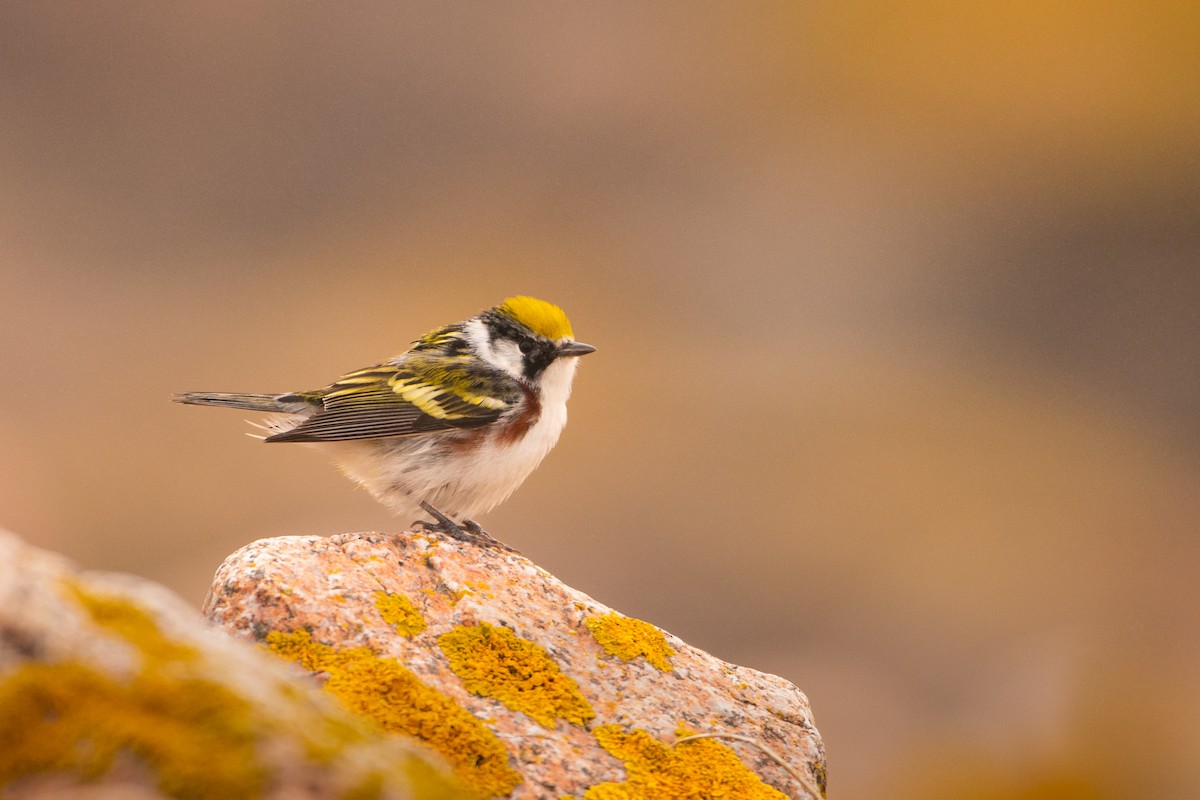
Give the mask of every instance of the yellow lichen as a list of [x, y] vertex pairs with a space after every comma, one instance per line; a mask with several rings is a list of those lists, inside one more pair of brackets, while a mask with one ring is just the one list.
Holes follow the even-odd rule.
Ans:
[[412, 637], [424, 631], [426, 627], [426, 621], [420, 612], [405, 595], [398, 593], [390, 593], [381, 590], [376, 592], [374, 604], [384, 621], [393, 626], [397, 633], [403, 636]]
[[[261, 797], [272, 780], [270, 766], [261, 760], [258, 748], [263, 739], [279, 735], [278, 720], [226, 685], [201, 676], [209, 668], [197, 648], [175, 641], [164, 633], [152, 615], [129, 598], [97, 592], [69, 579], [63, 582], [64, 594], [76, 601], [99, 628], [131, 645], [141, 657], [141, 663], [130, 676], [113, 676], [85, 662], [24, 663], [0, 678], [0, 789], [25, 778], [54, 773], [86, 782], [103, 779], [114, 767], [133, 760], [142, 765], [162, 796], [182, 800], [217, 800]], [[297, 733], [309, 757], [319, 763], [326, 762], [343, 748], [369, 741], [371, 727], [352, 718], [320, 717]], [[420, 758], [410, 757], [394, 767], [404, 773], [418, 797], [465, 797]], [[380, 796], [384, 776], [368, 772], [345, 797], [366, 800]], [[294, 684], [277, 686], [285, 700], [303, 700]]]
[[367, 775], [357, 784], [344, 791], [337, 800], [382, 800], [384, 781], [382, 775], [376, 771]]
[[508, 767], [508, 753], [496, 735], [465, 709], [443, 694], [422, 682], [417, 676], [394, 659], [382, 657], [368, 648], [360, 647], [341, 650], [313, 640], [307, 630], [300, 629], [291, 633], [271, 632], [265, 640], [272, 651], [315, 672], [323, 672], [329, 676], [323, 687], [354, 712], [378, 722], [385, 730], [411, 735], [425, 742], [449, 761], [456, 776], [466, 785], [486, 795], [506, 795], [522, 781], [521, 776]]
[[80, 662], [62, 662], [54, 664], [27, 663], [0, 681], [0, 787], [24, 777], [54, 772], [72, 775], [87, 782], [107, 775], [119, 753], [132, 754], [149, 768], [162, 795], [189, 800], [218, 800], [231, 797], [257, 797], [262, 792], [267, 774], [256, 753], [257, 730], [250, 704], [217, 682], [174, 677], [148, 672], [120, 682]]
[[667, 643], [663, 633], [652, 625], [643, 621], [609, 612], [601, 616], [589, 617], [583, 621], [596, 640], [607, 653], [628, 662], [642, 656], [653, 666], [663, 672], [673, 669], [669, 659], [675, 652]]
[[146, 611], [126, 598], [92, 592], [73, 582], [64, 582], [65, 588], [89, 614], [96, 624], [106, 630], [117, 635], [138, 649], [149, 665], [169, 661], [194, 659], [197, 654], [196, 648], [173, 641], [162, 633], [158, 625]]
[[581, 726], [594, 717], [595, 713], [574, 680], [562, 672], [544, 649], [532, 642], [518, 637], [507, 628], [480, 623], [472, 626], [459, 626], [439, 637], [439, 645], [449, 660], [451, 668], [468, 690], [478, 695], [496, 699], [512, 710], [523, 712], [545, 727], [553, 727], [559, 718]]
[[464, 588], [456, 590], [453, 594], [455, 595], [454, 602], [456, 602], [464, 597], [471, 595], [478, 595], [485, 598], [494, 599], [488, 583], [481, 581], [472, 581], [468, 580], [463, 582]]
[[[620, 784], [607, 782], [590, 787], [584, 794], [585, 800], [631, 800], [639, 796], [632, 793], [626, 788], [626, 784]], [[667, 795], [663, 795], [661, 800], [674, 800]]]
[[267, 775], [255, 749], [257, 734], [251, 705], [227, 687], [213, 681], [189, 676], [178, 667], [197, 661], [198, 650], [167, 637], [150, 614], [128, 598], [89, 590], [74, 580], [63, 581], [65, 593], [79, 603], [97, 626], [131, 644], [144, 659], [137, 674], [120, 681], [83, 662], [27, 663], [0, 681], [0, 719], [1, 785], [20, 776], [59, 771], [87, 780], [107, 774], [119, 752], [131, 753], [152, 769], [162, 793], [171, 797], [201, 798], [258, 795]]
[[[435, 767], [423, 759], [411, 759], [405, 766], [405, 774], [413, 791], [413, 797], [441, 800], [480, 800], [484, 796], [492, 796], [490, 791], [480, 791], [470, 787], [469, 795], [461, 782], [453, 782], [444, 770]], [[520, 782], [519, 774], [516, 783]]]
[[[742, 763], [731, 749], [713, 739], [698, 740], [673, 747], [654, 738], [647, 732], [636, 729], [627, 732], [621, 725], [604, 725], [592, 731], [598, 742], [607, 752], [624, 762], [628, 778], [623, 783], [607, 782], [592, 786], [584, 794], [584, 800], [666, 800], [676, 798], [722, 798], [726, 800], [788, 800], [787, 796], [765, 783]], [[680, 736], [692, 732], [680, 730]]]

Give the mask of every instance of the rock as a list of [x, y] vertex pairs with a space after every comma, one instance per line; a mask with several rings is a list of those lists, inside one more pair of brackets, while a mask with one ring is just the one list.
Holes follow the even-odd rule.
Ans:
[[0, 795], [8, 800], [45, 799], [129, 800], [265, 798], [269, 800], [318, 800], [338, 798], [464, 798], [469, 796], [450, 782], [439, 759], [417, 743], [387, 734], [335, 704], [304, 675], [258, 648], [210, 629], [183, 601], [156, 585], [131, 576], [78, 572], [63, 558], [29, 546], [11, 534], [0, 532]]
[[[417, 736], [452, 763], [456, 777], [483, 794], [524, 798], [583, 797], [589, 799], [694, 797], [773, 798], [810, 796], [804, 785], [824, 787], [824, 753], [805, 694], [781, 678], [723, 662], [646, 623], [623, 616], [567, 586], [520, 555], [424, 532], [275, 538], [257, 541], [231, 555], [218, 571], [205, 608], [208, 618], [228, 631], [257, 642], [311, 671], [331, 695], [390, 730]], [[789, 766], [744, 743], [704, 739], [672, 746], [677, 736], [710, 732], [740, 735], [767, 746]]]

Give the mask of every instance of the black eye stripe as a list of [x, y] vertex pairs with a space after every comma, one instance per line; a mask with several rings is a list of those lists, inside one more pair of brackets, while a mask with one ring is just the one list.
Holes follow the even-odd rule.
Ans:
[[541, 374], [556, 358], [556, 347], [553, 342], [535, 335], [526, 327], [518, 324], [508, 317], [490, 312], [485, 312], [481, 317], [488, 330], [490, 339], [496, 344], [506, 340], [516, 344], [521, 355], [525, 377], [530, 380], [536, 380]]

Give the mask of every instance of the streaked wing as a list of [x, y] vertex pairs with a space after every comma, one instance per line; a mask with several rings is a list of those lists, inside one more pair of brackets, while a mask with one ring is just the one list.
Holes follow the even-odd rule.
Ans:
[[267, 437], [267, 442], [320, 442], [403, 436], [449, 429], [481, 427], [495, 421], [521, 397], [519, 386], [511, 379], [481, 381], [468, 372], [465, 364], [446, 364], [444, 359], [408, 359], [403, 366], [383, 365], [350, 373], [321, 392], [323, 407], [292, 430]]

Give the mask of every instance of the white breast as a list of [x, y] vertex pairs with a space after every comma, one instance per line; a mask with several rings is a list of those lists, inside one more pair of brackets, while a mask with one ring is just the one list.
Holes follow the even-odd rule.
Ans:
[[[419, 508], [422, 499], [454, 519], [470, 518], [487, 512], [505, 500], [534, 470], [557, 442], [567, 420], [567, 403], [577, 365], [576, 358], [563, 358], [552, 363], [544, 372], [540, 384], [541, 415], [523, 438], [509, 443], [492, 430], [460, 432], [454, 431], [389, 439], [326, 443], [317, 445], [328, 452], [346, 475], [364, 487], [397, 514], [415, 519], [427, 515]], [[458, 439], [483, 432], [487, 434], [482, 446], [469, 449], [454, 446]]]

